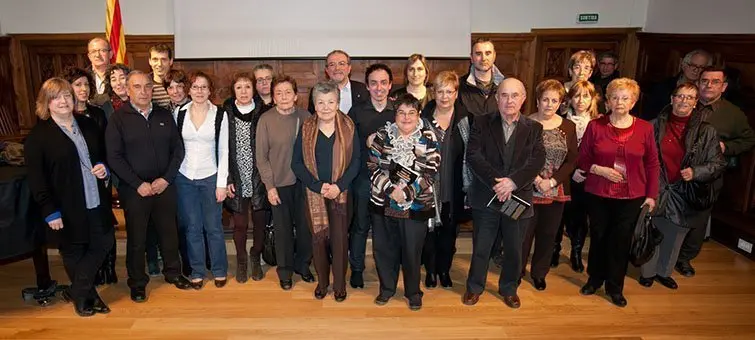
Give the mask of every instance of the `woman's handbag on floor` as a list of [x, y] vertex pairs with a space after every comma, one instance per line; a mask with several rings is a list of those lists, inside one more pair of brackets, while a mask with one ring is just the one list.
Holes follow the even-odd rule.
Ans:
[[653, 256], [657, 247], [663, 239], [663, 234], [653, 225], [648, 206], [646, 204], [642, 209], [635, 227], [631, 243], [630, 254], [630, 261], [634, 266], [639, 267], [648, 262]]
[[266, 226], [265, 229], [264, 248], [263, 246], [262, 258], [265, 263], [270, 266], [277, 266], [275, 244], [275, 238], [273, 222], [271, 217], [270, 220]]

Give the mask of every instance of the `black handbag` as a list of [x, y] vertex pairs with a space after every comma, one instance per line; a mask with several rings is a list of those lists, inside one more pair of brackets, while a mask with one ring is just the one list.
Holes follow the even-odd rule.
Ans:
[[270, 266], [275, 266], [277, 265], [275, 245], [275, 240], [274, 227], [272, 217], [265, 228], [265, 232], [264, 245], [262, 254], [262, 258], [265, 263]]
[[706, 210], [713, 206], [717, 197], [713, 182], [704, 183], [693, 181], [683, 181], [681, 193], [683, 198], [692, 209], [699, 211]]
[[657, 246], [663, 241], [663, 234], [653, 225], [651, 217], [649, 213], [649, 207], [645, 206], [641, 211], [635, 227], [631, 243], [630, 254], [630, 261], [634, 266], [639, 267], [648, 262], [653, 257]]

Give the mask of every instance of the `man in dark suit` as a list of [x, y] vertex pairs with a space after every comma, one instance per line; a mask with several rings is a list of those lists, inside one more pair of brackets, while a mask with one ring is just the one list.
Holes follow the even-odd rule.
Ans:
[[192, 284], [181, 274], [181, 266], [178, 247], [178, 232], [176, 224], [177, 195], [175, 187], [172, 183], [176, 176], [185, 153], [182, 141], [172, 115], [168, 110], [152, 103], [152, 79], [146, 74], [140, 71], [132, 71], [127, 77], [127, 86], [130, 102], [124, 105], [112, 115], [106, 131], [106, 142], [107, 158], [112, 169], [120, 179], [118, 190], [124, 206], [127, 229], [127, 257], [126, 262], [128, 277], [127, 283], [131, 290], [131, 299], [136, 302], [146, 302], [146, 288], [149, 278], [145, 272], [145, 258], [148, 224], [152, 223], [158, 235], [164, 264], [163, 273], [166, 281], [180, 289], [190, 289]]
[[92, 78], [95, 82], [94, 87], [96, 92], [92, 94], [90, 101], [93, 105], [100, 107], [107, 101], [110, 99], [109, 94], [105, 92], [105, 84], [110, 81], [104, 77], [113, 55], [109, 42], [101, 37], [95, 37], [88, 42], [87, 47], [87, 55], [91, 65], [88, 70], [91, 74]]
[[497, 233], [501, 232], [504, 257], [498, 292], [502, 295], [505, 304], [512, 308], [519, 308], [520, 302], [517, 291], [520, 280], [522, 261], [522, 244], [526, 229], [533, 214], [532, 208], [527, 208], [517, 220], [513, 219], [495, 209], [495, 206], [510, 199], [514, 195], [532, 205], [533, 181], [545, 164], [545, 154], [542, 135], [542, 124], [522, 116], [520, 110], [526, 96], [526, 91], [522, 82], [514, 78], [508, 78], [502, 81], [496, 92], [497, 111], [475, 118], [469, 137], [467, 153], [467, 162], [474, 175], [471, 191], [471, 202], [474, 225], [473, 238], [473, 253], [463, 303], [467, 305], [476, 304], [485, 287], [490, 255]]
[[[325, 71], [328, 79], [336, 83], [340, 91], [340, 99], [339, 108], [341, 112], [348, 114], [350, 109], [370, 100], [370, 95], [365, 84], [360, 82], [349, 79], [351, 68], [350, 57], [345, 51], [339, 50], [334, 50], [327, 55]], [[315, 115], [315, 109], [311, 90], [309, 96], [308, 111]]]

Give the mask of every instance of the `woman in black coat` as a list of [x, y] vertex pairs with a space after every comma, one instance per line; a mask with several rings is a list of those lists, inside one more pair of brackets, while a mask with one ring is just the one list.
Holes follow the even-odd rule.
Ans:
[[671, 104], [661, 111], [654, 123], [655, 135], [661, 166], [658, 207], [654, 212], [653, 224], [664, 234], [663, 240], [656, 250], [652, 259], [641, 267], [640, 284], [649, 288], [655, 280], [669, 289], [677, 289], [678, 285], [671, 277], [681, 246], [690, 227], [688, 222], [701, 210], [708, 209], [717, 196], [714, 182], [725, 170], [726, 163], [720, 148], [717, 131], [711, 125], [705, 122], [702, 112], [695, 108], [698, 96], [698, 89], [694, 84], [686, 83], [677, 86], [670, 99]]
[[427, 103], [422, 112], [422, 118], [430, 125], [439, 140], [441, 159], [437, 179], [434, 186], [435, 210], [432, 227], [426, 235], [422, 256], [426, 272], [425, 287], [430, 288], [436, 287], [439, 279], [442, 287], [450, 288], [454, 285], [449, 274], [456, 249], [455, 245], [459, 230], [459, 221], [463, 213], [466, 187], [471, 183], [471, 173], [466, 170], [464, 157], [469, 133], [470, 122], [468, 113], [457, 97], [460, 78], [452, 71], [443, 71], [436, 76], [433, 85], [435, 99]]
[[[107, 118], [105, 112], [100, 108], [91, 104], [89, 101], [95, 93], [95, 83], [90, 73], [80, 68], [73, 67], [66, 70], [62, 77], [71, 84], [74, 92], [74, 114], [84, 116], [90, 118], [95, 121], [100, 130], [104, 135], [107, 125]], [[98, 271], [95, 281], [95, 285], [110, 284], [114, 284], [118, 281], [115, 269], [115, 262], [117, 258], [116, 247], [112, 247], [111, 250]], [[112, 178], [107, 188], [110, 192], [113, 185], [117, 184], [115, 178]], [[114, 215], [111, 210], [113, 225], [117, 222]]]
[[[256, 281], [262, 280], [264, 274], [261, 267], [261, 254], [264, 249], [264, 241], [265, 229], [270, 211], [270, 206], [267, 200], [267, 191], [261, 180], [260, 174], [255, 162], [256, 130], [260, 118], [267, 108], [258, 96], [254, 96], [254, 83], [252, 75], [245, 73], [236, 74], [231, 84], [231, 89], [234, 95], [223, 103], [223, 109], [230, 114], [229, 127], [229, 162], [228, 197], [226, 207], [233, 211], [234, 227], [233, 237], [237, 253], [237, 265], [236, 280], [240, 283], [246, 282], [248, 278], [247, 270], [249, 261], [251, 265], [251, 278]], [[253, 245], [249, 250], [248, 257], [246, 249], [249, 210], [252, 210], [253, 236]]]
[[26, 161], [31, 192], [52, 233], [51, 239], [57, 239], [66, 271], [72, 283], [70, 289], [64, 293], [65, 299], [73, 301], [76, 313], [81, 316], [91, 316], [97, 313], [109, 313], [109, 309], [99, 296], [94, 287], [95, 274], [110, 250], [114, 245], [114, 234], [110, 209], [110, 194], [106, 187], [109, 172], [105, 166], [104, 135], [93, 120], [73, 114], [74, 106], [73, 101], [74, 93], [70, 84], [62, 78], [50, 78], [43, 84], [38, 95], [36, 111], [41, 120], [30, 133], [25, 143]]

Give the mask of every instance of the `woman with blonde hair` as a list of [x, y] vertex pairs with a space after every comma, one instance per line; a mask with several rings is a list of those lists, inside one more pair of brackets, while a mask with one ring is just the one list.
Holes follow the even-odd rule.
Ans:
[[608, 106], [610, 114], [594, 120], [588, 124], [580, 146], [579, 168], [586, 173], [585, 188], [588, 198], [591, 244], [588, 259], [588, 281], [580, 290], [581, 295], [593, 295], [602, 285], [606, 284], [606, 292], [613, 304], [619, 307], [626, 307], [627, 301], [623, 295], [624, 278], [627, 270], [633, 228], [644, 206], [651, 212], [655, 207], [659, 191], [660, 164], [652, 125], [646, 121], [633, 117], [630, 112], [639, 98], [640, 89], [636, 81], [628, 78], [618, 78], [609, 84], [607, 90]]
[[404, 67], [405, 86], [394, 90], [390, 95], [394, 100], [407, 93], [413, 95], [420, 103], [420, 110], [424, 108], [426, 104], [432, 100], [434, 94], [428, 85], [430, 78], [430, 71], [427, 64], [426, 58], [421, 54], [412, 54], [408, 59]]
[[[582, 170], [576, 169], [570, 179], [571, 199], [565, 206], [563, 220], [557, 234], [551, 261], [552, 268], [558, 266], [560, 256], [562, 236], [565, 228], [571, 242], [570, 263], [573, 270], [577, 272], [584, 272], [584, 266], [582, 259], [582, 250], [588, 230], [587, 207], [587, 201], [584, 190], [584, 174]], [[581, 80], [574, 83], [571, 88], [567, 89], [566, 100], [565, 118], [573, 122], [576, 128], [577, 146], [579, 147], [583, 136], [589, 122], [602, 116], [598, 111], [598, 103], [600, 96], [594, 85], [588, 81]]]
[[95, 276], [115, 241], [113, 223], [110, 208], [110, 191], [105, 187], [110, 174], [104, 163], [106, 158], [103, 133], [94, 121], [82, 115], [74, 115], [74, 92], [72, 86], [63, 78], [51, 78], [43, 83], [37, 99], [36, 113], [40, 120], [30, 133], [25, 143], [25, 160], [28, 170], [29, 185], [33, 198], [39, 206], [52, 234], [47, 240], [57, 240], [65, 268], [72, 284], [64, 294], [65, 299], [73, 302], [75, 311], [79, 316], [86, 317], [99, 313], [109, 313], [110, 309], [102, 300], [94, 287]]

